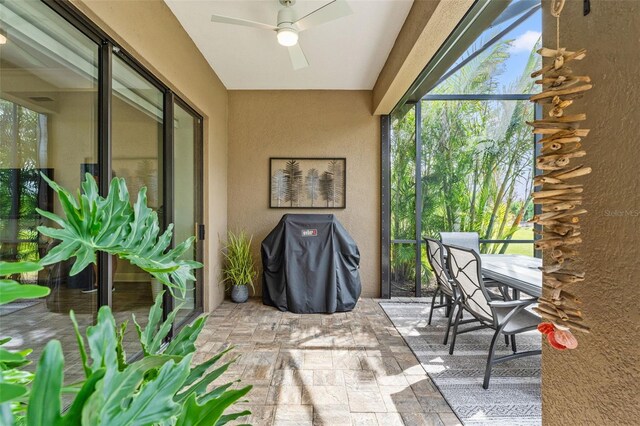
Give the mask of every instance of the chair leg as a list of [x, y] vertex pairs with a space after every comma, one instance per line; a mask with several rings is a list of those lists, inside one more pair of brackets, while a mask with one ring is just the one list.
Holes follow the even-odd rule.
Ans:
[[453, 306], [452, 300], [450, 296], [446, 295], [445, 297], [446, 303], [445, 312], [445, 316], [449, 319], [452, 313], [452, 304]]
[[506, 335], [504, 336], [505, 340], [505, 344], [508, 348], [510, 342], [509, 341], [509, 336]]
[[431, 304], [430, 312], [428, 320], [428, 325], [431, 325], [432, 318], [435, 302], [437, 296], [439, 292], [439, 287], [434, 293]]
[[504, 286], [500, 286], [499, 288], [498, 286], [499, 291], [505, 300], [511, 300], [511, 296], [510, 298], [508, 287]]
[[513, 353], [515, 353], [517, 352], [516, 345], [516, 335], [512, 335], [510, 336], [511, 340], [511, 345]]
[[493, 336], [489, 350], [483, 384], [483, 388], [486, 390], [488, 388], [491, 375], [493, 361], [495, 354], [495, 345], [498, 337], [501, 332], [498, 328]]
[[458, 305], [458, 313], [457, 313], [453, 332], [451, 345], [449, 350], [449, 354], [452, 355], [454, 351], [457, 334], [458, 325], [461, 317], [462, 317], [462, 312], [463, 310], [461, 305]]
[[452, 322], [455, 311], [457, 304], [454, 304], [454, 305], [449, 314], [448, 319], [447, 325], [446, 332], [443, 343], [445, 345], [447, 344], [450, 332]]

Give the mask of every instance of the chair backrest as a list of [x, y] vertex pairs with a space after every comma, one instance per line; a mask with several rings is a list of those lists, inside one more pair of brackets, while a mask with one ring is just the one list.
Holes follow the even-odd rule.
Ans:
[[473, 250], [479, 254], [480, 252], [479, 240], [479, 236], [477, 232], [440, 232], [441, 242], [446, 245], [452, 245], [460, 247], [468, 248]]
[[425, 238], [427, 253], [427, 259], [433, 271], [437, 281], [440, 286], [445, 287], [443, 288], [453, 296], [454, 292], [446, 266], [444, 258], [445, 258], [444, 254], [445, 249], [440, 241], [430, 238]]
[[451, 276], [461, 294], [463, 303], [467, 309], [477, 318], [490, 322], [494, 322], [494, 317], [493, 312], [489, 304], [490, 297], [483, 283], [481, 272], [481, 261], [479, 255], [471, 249], [456, 246], [444, 245], [448, 253], [447, 261], [448, 269]]

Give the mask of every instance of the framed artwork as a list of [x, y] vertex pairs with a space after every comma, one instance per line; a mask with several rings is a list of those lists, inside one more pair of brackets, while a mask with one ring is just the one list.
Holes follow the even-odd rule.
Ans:
[[270, 177], [269, 182], [270, 208], [297, 209], [344, 209], [346, 205], [346, 158], [270, 158]]

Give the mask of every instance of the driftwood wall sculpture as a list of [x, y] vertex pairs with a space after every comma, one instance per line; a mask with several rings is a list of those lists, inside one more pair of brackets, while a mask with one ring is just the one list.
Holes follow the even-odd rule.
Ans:
[[541, 135], [539, 153], [535, 164], [544, 173], [534, 178], [538, 189], [533, 193], [534, 203], [542, 206], [542, 212], [534, 217], [533, 222], [543, 226], [542, 237], [535, 244], [537, 249], [544, 251], [545, 259], [543, 269], [543, 292], [535, 309], [545, 321], [538, 328], [546, 335], [550, 344], [557, 349], [576, 348], [578, 343], [571, 331], [589, 332], [589, 327], [585, 324], [579, 301], [570, 291], [570, 287], [584, 281], [584, 272], [580, 270], [577, 246], [581, 243], [580, 216], [587, 212], [582, 207], [583, 184], [573, 183], [573, 179], [590, 173], [591, 169], [580, 164], [574, 164], [587, 154], [582, 146], [582, 139], [589, 134], [589, 129], [580, 128], [586, 118], [586, 114], [574, 112], [574, 101], [582, 97], [592, 86], [589, 76], [575, 76], [570, 67], [572, 62], [585, 59], [586, 50], [569, 51], [561, 47], [559, 38], [560, 16], [565, 0], [553, 0], [552, 15], [556, 18], [557, 26], [556, 49], [543, 48], [538, 51], [546, 65], [531, 75], [542, 88], [542, 92], [531, 97], [531, 101], [548, 106], [548, 117], [530, 122], [534, 134]]

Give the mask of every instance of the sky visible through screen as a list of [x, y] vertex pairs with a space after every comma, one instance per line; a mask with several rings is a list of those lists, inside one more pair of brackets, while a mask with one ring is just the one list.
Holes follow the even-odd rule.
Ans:
[[542, 12], [539, 10], [504, 37], [513, 40], [510, 50], [510, 57], [506, 62], [504, 72], [497, 77], [502, 87], [507, 87], [512, 82], [520, 78], [529, 58], [530, 54], [541, 35], [541, 22]]
[[[509, 57], [504, 63], [504, 67], [493, 78], [498, 84], [498, 88], [495, 92], [500, 94], [507, 93], [514, 93], [513, 89], [509, 90], [510, 85], [518, 82], [522, 76], [530, 55], [541, 35], [541, 11], [539, 10], [503, 37], [501, 41], [511, 41], [511, 47], [508, 49]], [[454, 69], [457, 65], [471, 54], [481, 48], [496, 35], [512, 24], [517, 17], [484, 31], [478, 39], [473, 43], [450, 69]], [[454, 93], [456, 89], [450, 87], [446, 89], [440, 85], [433, 89], [432, 93], [450, 93]], [[455, 76], [460, 70], [450, 77], [450, 78]], [[462, 68], [468, 67], [469, 63]], [[490, 46], [487, 51], [491, 50]]]

